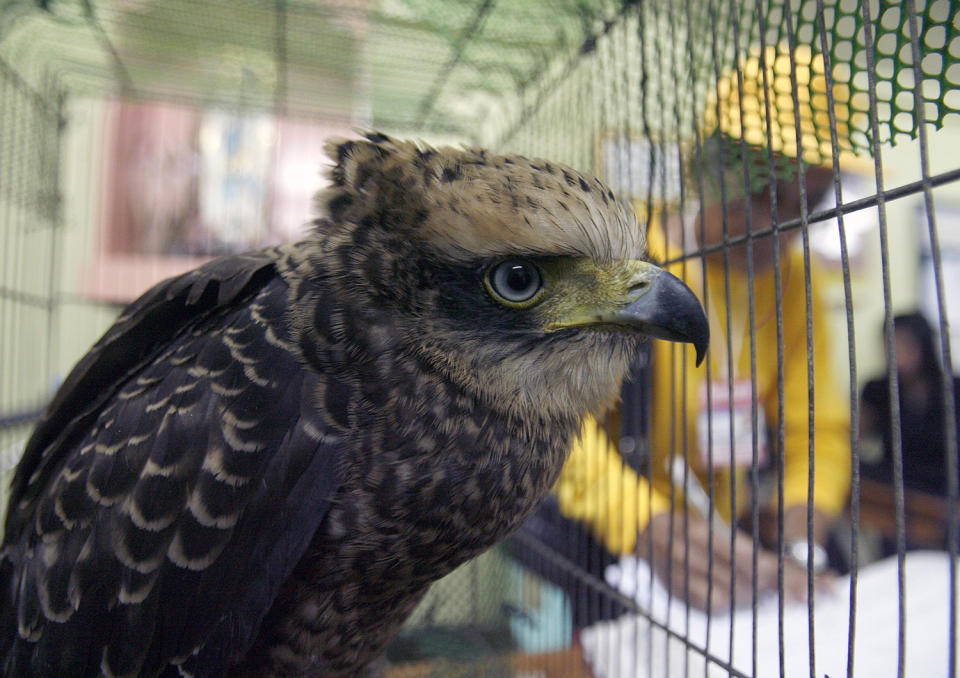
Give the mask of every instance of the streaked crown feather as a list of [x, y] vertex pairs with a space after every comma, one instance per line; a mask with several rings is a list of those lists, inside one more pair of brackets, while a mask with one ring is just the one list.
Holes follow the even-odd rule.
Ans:
[[462, 260], [518, 254], [559, 254], [590, 257], [601, 262], [644, 257], [645, 239], [632, 212], [624, 208], [600, 181], [559, 164], [515, 155], [498, 155], [476, 148], [432, 147], [372, 132], [357, 140], [334, 140], [327, 144], [327, 154], [335, 162], [330, 174], [333, 186], [321, 199], [334, 223], [374, 218], [382, 226], [419, 239], [449, 259]]

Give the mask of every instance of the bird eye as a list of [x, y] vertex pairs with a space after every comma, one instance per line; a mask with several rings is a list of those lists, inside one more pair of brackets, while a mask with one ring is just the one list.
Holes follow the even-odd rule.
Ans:
[[486, 278], [488, 289], [497, 300], [508, 305], [525, 305], [535, 299], [542, 287], [542, 278], [539, 268], [527, 261], [513, 259], [501, 262], [489, 269]]

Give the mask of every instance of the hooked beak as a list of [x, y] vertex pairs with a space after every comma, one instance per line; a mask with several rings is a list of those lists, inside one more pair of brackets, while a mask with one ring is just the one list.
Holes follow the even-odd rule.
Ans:
[[691, 343], [695, 347], [697, 366], [702, 362], [709, 344], [709, 324], [699, 300], [686, 284], [670, 273], [652, 264], [637, 261], [632, 263], [636, 272], [627, 295], [627, 303], [622, 308], [608, 316], [607, 321], [634, 328], [643, 334], [662, 339]]

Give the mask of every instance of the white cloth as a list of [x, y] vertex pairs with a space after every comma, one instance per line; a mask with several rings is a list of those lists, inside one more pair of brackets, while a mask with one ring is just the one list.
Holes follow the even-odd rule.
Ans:
[[[761, 678], [780, 676], [777, 598], [763, 598], [758, 605], [755, 672], [753, 666], [753, 617], [749, 606], [734, 613], [712, 615], [709, 625], [703, 612], [687, 608], [681, 600], [669, 600], [665, 590], [651, 574], [646, 562], [628, 556], [608, 569], [607, 581], [635, 599], [653, 618], [678, 634], [680, 638], [672, 637], [644, 617], [630, 615], [584, 629], [581, 636], [584, 653], [597, 678], [670, 678], [684, 676], [729, 676], [720, 664], [706, 661], [701, 650], [688, 648], [681, 638], [687, 638], [696, 649], [705, 647], [709, 627], [709, 654], [746, 675]], [[909, 678], [945, 678], [948, 672], [949, 558], [945, 552], [908, 552], [905, 565], [905, 675]], [[897, 562], [895, 557], [861, 568], [858, 579], [853, 675], [874, 678], [897, 676], [898, 612]], [[847, 675], [847, 642], [849, 623], [850, 579], [841, 577], [831, 594], [817, 594], [814, 607], [815, 675], [839, 678]], [[807, 604], [790, 604], [784, 610], [784, 675], [788, 678], [810, 677]], [[730, 655], [731, 629], [734, 637], [732, 662]]]

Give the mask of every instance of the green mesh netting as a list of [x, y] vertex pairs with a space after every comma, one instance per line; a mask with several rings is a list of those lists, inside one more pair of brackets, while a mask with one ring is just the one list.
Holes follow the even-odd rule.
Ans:
[[[749, 47], [740, 47], [737, 69], [721, 76], [714, 91], [708, 92], [704, 126], [706, 135], [716, 131], [738, 142], [724, 145], [732, 161], [739, 161], [746, 150], [752, 183], [764, 181], [769, 171], [768, 148], [774, 151], [777, 174], [787, 179], [797, 165], [789, 161], [799, 155], [809, 164], [829, 164], [834, 150], [839, 154], [872, 154], [876, 144], [893, 143], [917, 136], [921, 120], [940, 128], [948, 115], [960, 112], [960, 4], [944, 0], [911, 3], [842, 1], [823, 3], [822, 9], [816, 1], [788, 4], [773, 2], [762, 12], [746, 13]], [[766, 50], [759, 49], [761, 21], [765, 23]], [[915, 34], [912, 42], [909, 17], [914, 16]], [[919, 64], [920, 82], [916, 83], [915, 64]], [[831, 126], [836, 132], [836, 150], [831, 137]], [[800, 118], [799, 136], [795, 119]], [[916, 97], [922, 97], [919, 111]]]
[[[893, 139], [900, 133], [916, 136], [918, 121], [915, 112], [914, 54], [911, 43], [906, 3], [884, 2], [881, 11], [875, 15], [874, 58], [877, 77], [876, 93], [879, 123], [878, 135], [881, 142]], [[923, 114], [927, 121], [941, 127], [946, 115], [960, 111], [960, 5], [943, 0], [925, 4], [918, 3], [918, 56], [922, 77], [920, 85], [923, 101]], [[853, 92], [851, 107], [866, 112], [869, 104], [869, 82], [862, 16], [855, 13], [838, 19], [833, 26], [831, 54], [839, 78], [846, 76]], [[863, 144], [866, 140], [859, 140], [854, 136], [854, 143]]]
[[[694, 160], [741, 171], [742, 152], [748, 153], [749, 183], [743, 188], [754, 188], [769, 181], [771, 161], [780, 179], [798, 171], [796, 117], [801, 119], [800, 151], [807, 164], [831, 164], [834, 150], [830, 128], [835, 128], [840, 159], [867, 158], [879, 148], [916, 138], [921, 128], [914, 95], [920, 91], [922, 119], [936, 129], [960, 111], [960, 3], [943, 0], [918, 0], [911, 9], [907, 3], [851, 0], [696, 0], [689, 2], [642, 0], [622, 7], [618, 16], [588, 48], [566, 59], [565, 66], [545, 75], [539, 88], [518, 93], [518, 112], [497, 127], [492, 146], [535, 155], [547, 155], [602, 175], [619, 195], [651, 205], [679, 203], [684, 186], [681, 176]], [[917, 33], [915, 57], [910, 39], [909, 17], [913, 15]], [[923, 78], [915, 88], [913, 62], [917, 60]], [[709, 141], [719, 130], [726, 134], [726, 145]], [[740, 111], [740, 85], [745, 89], [744, 111]], [[726, 108], [717, 112], [720, 99]], [[719, 125], [717, 115], [728, 119]]]
[[[626, 25], [639, 26], [641, 49], [618, 54], [633, 80], [622, 87], [646, 88], [665, 73], [692, 74], [699, 100], [724, 72], [761, 45], [775, 46], [791, 42], [821, 52], [821, 19], [826, 32], [827, 54], [834, 80], [849, 87], [851, 122], [869, 121], [869, 92], [876, 94], [878, 126], [872, 134], [868, 124], [853, 125], [848, 139], [854, 150], [870, 152], [875, 137], [881, 144], [917, 135], [909, 3], [881, 0], [792, 0], [550, 0], [389, 0], [316, 2], [312, 0], [187, 2], [183, 0], [0, 0], [0, 57], [38, 85], [51, 81], [85, 95], [105, 92], [140, 98], [173, 98], [205, 104], [279, 108], [304, 114], [354, 117], [360, 122], [410, 132], [433, 130], [482, 142], [519, 123], [530, 103], [563, 79], [568, 64], [602, 53], [614, 34]], [[912, 13], [916, 17], [924, 117], [939, 127], [947, 116], [960, 110], [960, 4], [949, 0], [915, 0]], [[871, 19], [875, 86], [870, 86], [864, 13]], [[686, 35], [696, 36], [689, 51], [685, 45]], [[677, 81], [678, 96], [690, 87]], [[720, 49], [712, 50], [713, 34]]]
[[[689, 15], [689, 29], [695, 34], [719, 34], [720, 47], [694, 46], [688, 60], [703, 84], [703, 115], [695, 126], [704, 140], [702, 159], [713, 164], [722, 156], [726, 167], [746, 166], [753, 188], [768, 180], [771, 162], [778, 177], [789, 179], [796, 170], [798, 155], [808, 164], [830, 164], [835, 152], [841, 156], [873, 154], [877, 144], [895, 143], [916, 137], [922, 121], [941, 128], [947, 116], [960, 112], [960, 4], [944, 0], [904, 2], [845, 0], [803, 0], [797, 3], [772, 0], [765, 2], [702, 2]], [[915, 42], [911, 40], [910, 17], [914, 18]], [[914, 64], [919, 64], [920, 82], [916, 82]], [[680, 128], [675, 135], [682, 138], [686, 131]], [[915, 98], [922, 98], [919, 110]]]

